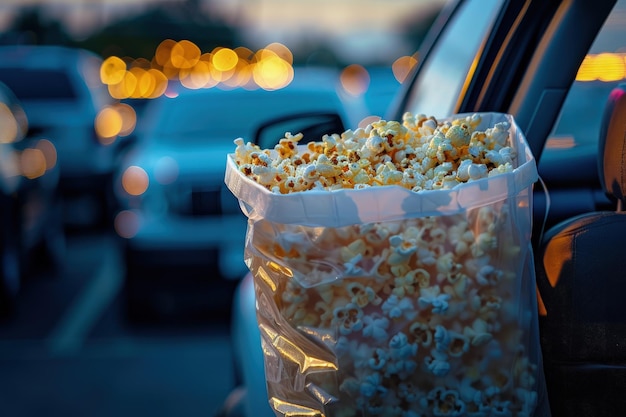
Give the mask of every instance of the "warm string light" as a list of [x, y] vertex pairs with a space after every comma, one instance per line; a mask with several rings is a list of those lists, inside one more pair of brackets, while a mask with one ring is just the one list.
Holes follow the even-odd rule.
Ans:
[[101, 67], [100, 74], [101, 81], [108, 86], [110, 95], [116, 99], [139, 98], [155, 98], [165, 94], [170, 81], [175, 81], [190, 89], [208, 88], [218, 86], [229, 88], [241, 87], [252, 89], [259, 88], [273, 90], [285, 87], [293, 80], [293, 55], [287, 47], [279, 43], [273, 43], [255, 52], [245, 47], [231, 48], [220, 47], [214, 48], [211, 52], [203, 53], [197, 45], [188, 40], [175, 41], [167, 38], [157, 48], [154, 57], [149, 61], [143, 58], [127, 61], [115, 55], [105, 59]]

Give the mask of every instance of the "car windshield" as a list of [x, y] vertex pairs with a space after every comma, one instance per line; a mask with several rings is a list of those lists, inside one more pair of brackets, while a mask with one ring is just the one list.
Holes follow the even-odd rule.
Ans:
[[302, 92], [285, 90], [273, 91], [249, 91], [242, 90], [225, 95], [223, 91], [208, 92], [204, 94], [192, 94], [162, 100], [159, 110], [150, 116], [152, 120], [156, 120], [150, 136], [160, 143], [195, 144], [199, 142], [218, 141], [225, 144], [232, 144], [233, 139], [242, 135], [246, 140], [252, 140], [252, 130], [264, 121], [286, 113], [320, 111], [338, 111], [338, 105], [329, 92], [315, 91]]
[[21, 101], [30, 100], [75, 100], [77, 96], [76, 92], [72, 85], [70, 80], [66, 74], [60, 71], [48, 69], [16, 68], [0, 68], [0, 80], [6, 84], [15, 94]]

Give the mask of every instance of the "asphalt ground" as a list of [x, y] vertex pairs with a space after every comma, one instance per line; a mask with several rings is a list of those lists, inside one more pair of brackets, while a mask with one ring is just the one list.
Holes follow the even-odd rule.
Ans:
[[15, 313], [0, 322], [0, 417], [9, 417], [106, 417], [214, 416], [235, 384], [229, 335], [229, 317], [223, 311], [205, 315], [202, 320], [188, 320], [182, 316], [165, 320], [161, 317], [140, 322], [130, 321], [124, 311], [124, 267], [119, 243], [110, 233], [88, 231], [68, 233], [66, 265], [57, 273], [41, 271], [23, 281]]

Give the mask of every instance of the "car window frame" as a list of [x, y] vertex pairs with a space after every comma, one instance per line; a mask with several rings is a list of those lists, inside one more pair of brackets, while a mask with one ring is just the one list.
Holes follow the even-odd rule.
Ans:
[[[455, 113], [478, 112], [499, 112], [512, 114], [526, 136], [535, 158], [539, 161], [544, 145], [555, 122], [569, 87], [573, 83], [578, 67], [616, 1], [610, 0], [590, 4], [583, 0], [548, 2], [540, 0], [510, 0], [502, 7], [478, 57], [475, 70], [468, 81], [466, 90], [462, 91]], [[415, 87], [417, 78], [421, 76], [426, 62], [453, 18], [463, 0], [456, 0], [446, 5], [433, 25], [418, 53], [421, 59], [391, 107], [386, 117], [399, 120], [405, 111], [411, 89]], [[575, 35], [579, 40], [577, 46], [563, 47]], [[557, 70], [553, 64], [557, 58], [560, 65]], [[512, 59], [519, 65], [507, 65]]]
[[[591, 2], [580, 0], [562, 1], [538, 41], [536, 48], [530, 50], [531, 54], [523, 72], [523, 76], [518, 83], [519, 87], [514, 91], [510, 105], [504, 109], [515, 116], [517, 122], [525, 133], [530, 147], [536, 159], [540, 161], [544, 146], [558, 118], [562, 106], [570, 87], [574, 81], [580, 65], [613, 7], [616, 1], [610, 0]], [[573, 46], [570, 40], [574, 37], [579, 40]], [[558, 68], [553, 64], [559, 62]]]
[[[457, 2], [446, 22], [446, 27], [438, 33], [437, 41], [431, 44], [426, 58], [422, 60], [422, 64], [419, 69], [420, 76], [413, 78], [411, 87], [407, 92], [407, 96], [404, 104], [405, 110], [415, 113], [428, 113], [428, 115], [442, 118], [458, 112], [478, 63], [477, 57], [481, 57], [490, 33], [500, 17], [499, 12], [503, 7], [506, 0], [490, 0], [494, 3], [492, 8], [488, 8], [481, 2]], [[448, 66], [460, 77], [452, 77], [453, 85], [441, 85], [425, 78], [440, 75], [442, 68], [445, 72], [446, 66], [442, 64], [453, 57], [456, 65]], [[437, 102], [437, 97], [443, 97], [443, 102], [436, 103], [428, 112], [423, 107], [423, 100], [428, 104], [429, 98], [423, 99], [423, 94], [428, 95], [428, 90], [434, 88], [440, 90], [434, 99], [433, 103]], [[487, 21], [477, 24], [469, 24], [476, 21], [476, 13], [484, 10], [490, 17]], [[462, 52], [455, 48], [455, 55], [445, 49], [462, 43]], [[441, 88], [447, 88], [448, 92], [441, 93]], [[442, 105], [448, 107], [447, 111], [442, 109]], [[480, 27], [480, 31], [475, 30]], [[460, 61], [463, 65], [459, 66]]]

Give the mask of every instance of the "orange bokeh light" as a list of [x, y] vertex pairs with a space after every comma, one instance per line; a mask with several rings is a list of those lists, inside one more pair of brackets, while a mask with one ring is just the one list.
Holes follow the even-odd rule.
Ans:
[[353, 96], [361, 96], [368, 90], [370, 82], [370, 76], [367, 70], [363, 66], [356, 64], [352, 64], [343, 69], [340, 75], [340, 81], [344, 90]]
[[122, 179], [122, 185], [124, 190], [129, 194], [134, 196], [138, 196], [144, 193], [148, 189], [149, 183], [149, 179], [148, 175], [144, 169], [140, 167], [136, 166], [129, 166], [123, 174]]

